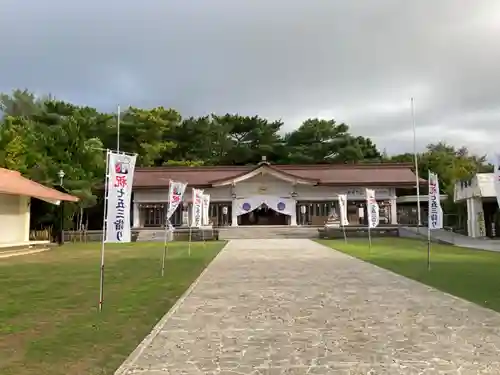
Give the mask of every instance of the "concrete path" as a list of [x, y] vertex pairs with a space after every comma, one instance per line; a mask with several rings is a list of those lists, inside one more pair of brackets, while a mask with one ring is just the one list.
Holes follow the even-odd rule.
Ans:
[[[473, 238], [443, 229], [431, 231], [431, 237], [435, 240], [445, 243], [461, 247], [479, 250], [484, 250], [489, 251], [500, 252], [500, 240], [477, 238]], [[427, 238], [427, 227], [399, 227], [399, 234], [401, 237], [425, 239]]]
[[500, 314], [437, 291], [418, 283], [334, 251], [308, 240], [232, 240], [208, 268], [188, 295], [174, 307], [116, 373], [121, 375], [200, 374], [252, 374], [256, 375], [299, 374], [500, 374]]

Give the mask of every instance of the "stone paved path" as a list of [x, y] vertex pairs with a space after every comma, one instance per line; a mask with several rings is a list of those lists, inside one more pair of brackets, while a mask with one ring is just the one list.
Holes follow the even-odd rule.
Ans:
[[122, 375], [199, 374], [251, 374], [256, 375], [301, 374], [500, 374], [500, 314], [461, 300], [329, 249], [310, 240], [233, 240], [208, 268], [190, 294], [160, 323], [117, 372]]

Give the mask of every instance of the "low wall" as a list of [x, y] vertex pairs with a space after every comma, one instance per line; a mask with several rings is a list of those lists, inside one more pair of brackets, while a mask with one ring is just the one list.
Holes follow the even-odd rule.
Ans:
[[[462, 236], [453, 232], [452, 228], [448, 228], [444, 229], [435, 230], [431, 231], [431, 242], [439, 243], [444, 244], [455, 244], [455, 238], [460, 236]], [[400, 237], [416, 239], [427, 240], [428, 236], [428, 227], [416, 227], [414, 226], [410, 227], [404, 226], [406, 227], [401, 226], [399, 229], [399, 233]]]
[[[77, 231], [64, 231], [64, 242], [102, 242], [102, 230], [94, 230], [92, 231], [87, 231], [83, 232]], [[156, 229], [140, 229], [138, 230], [132, 230], [132, 242], [136, 242], [141, 237], [145, 238], [146, 241], [150, 240], [152, 241], [159, 240], [163, 241], [164, 231]], [[191, 241], [214, 240], [218, 240], [219, 231], [216, 229], [192, 229], [191, 234]], [[172, 232], [173, 238], [170, 236], [171, 240], [178, 241], [189, 241], [189, 228], [177, 228]]]
[[[381, 225], [370, 229], [372, 237], [399, 237], [399, 230], [398, 226], [385, 225]], [[319, 237], [323, 239], [344, 239], [344, 232], [342, 227], [324, 227], [319, 229], [318, 228]], [[346, 226], [345, 228], [346, 236], [349, 238], [368, 238], [368, 226]]]

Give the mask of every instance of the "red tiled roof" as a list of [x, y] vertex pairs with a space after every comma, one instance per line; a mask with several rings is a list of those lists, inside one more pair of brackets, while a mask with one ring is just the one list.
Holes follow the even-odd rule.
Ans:
[[80, 198], [67, 194], [63, 193], [35, 182], [24, 177], [19, 172], [1, 168], [0, 169], [0, 193], [33, 197], [53, 203], [60, 201], [66, 201], [77, 202]]
[[[390, 186], [402, 186], [409, 187], [415, 185], [416, 176], [411, 169], [411, 164], [381, 164], [344, 164], [290, 165], [271, 165], [274, 169], [299, 178], [319, 181], [318, 185], [367, 185]], [[137, 168], [134, 177], [134, 188], [144, 188], [167, 187], [170, 179], [185, 182], [193, 186], [210, 186], [213, 182], [233, 178], [252, 171], [259, 166], [208, 166], [206, 167], [163, 167]]]

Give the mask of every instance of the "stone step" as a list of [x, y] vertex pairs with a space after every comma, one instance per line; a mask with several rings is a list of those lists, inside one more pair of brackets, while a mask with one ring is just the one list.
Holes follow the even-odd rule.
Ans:
[[221, 240], [240, 239], [254, 239], [293, 238], [319, 238], [318, 228], [312, 227], [292, 227], [288, 226], [284, 227], [267, 226], [269, 227], [260, 226], [258, 227], [233, 227], [221, 228], [219, 232], [219, 237]]
[[137, 239], [137, 242], [163, 242], [165, 234], [163, 230], [148, 230], [146, 231], [139, 231]]

